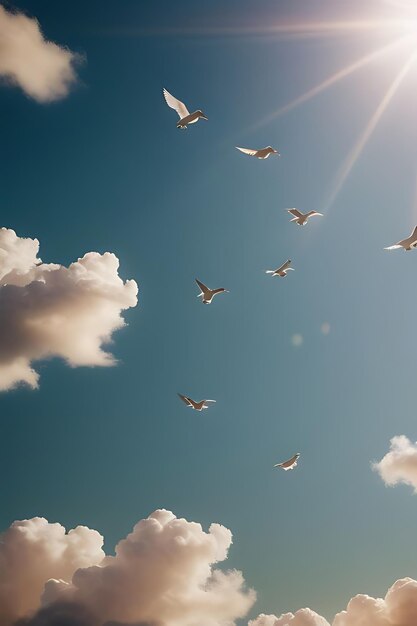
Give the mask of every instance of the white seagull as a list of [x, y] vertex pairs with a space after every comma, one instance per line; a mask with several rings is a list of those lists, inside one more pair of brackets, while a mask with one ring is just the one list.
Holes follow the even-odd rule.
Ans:
[[173, 96], [164, 88], [163, 93], [165, 100], [169, 107], [177, 111], [180, 119], [177, 123], [177, 128], [186, 129], [188, 124], [192, 124], [196, 122], [200, 119], [209, 120], [200, 109], [190, 114], [187, 108], [184, 103], [177, 99]]
[[411, 235], [407, 238], [389, 247], [383, 248], [386, 250], [392, 250], [396, 249], [403, 248], [407, 251], [412, 250], [412, 249], [417, 247], [417, 226], [416, 226], [413, 231]]
[[323, 214], [316, 211], [309, 211], [309, 212], [305, 214], [295, 208], [290, 208], [292, 209], [287, 209], [287, 212], [291, 214], [294, 218], [289, 221], [294, 222], [296, 222], [298, 225], [303, 226], [307, 223], [308, 219], [313, 216], [323, 216]]
[[213, 400], [202, 400], [197, 402], [188, 397], [178, 393], [178, 395], [183, 402], [189, 407], [192, 407], [194, 410], [201, 411], [204, 409], [208, 409], [210, 407], [205, 403], [214, 403], [217, 401]]
[[278, 464], [274, 465], [274, 468], [279, 467], [285, 470], [286, 471], [294, 469], [297, 465], [298, 459], [300, 457], [300, 453], [296, 453], [295, 455], [288, 460]]
[[270, 146], [264, 147], [266, 148], [256, 150], [254, 149], [249, 149], [235, 146], [237, 149], [243, 153], [250, 156], [254, 156], [259, 159], [267, 159], [271, 154], [275, 154], [281, 156], [279, 152], [275, 149]]
[[289, 258], [288, 260], [275, 270], [267, 270], [265, 273], [270, 274], [274, 277], [275, 276], [286, 277], [289, 270], [290, 271], [294, 271], [294, 268], [290, 267], [291, 261]]
[[197, 297], [202, 297], [202, 302], [205, 304], [210, 304], [214, 296], [220, 293], [229, 293], [225, 288], [218, 288], [213, 290], [209, 288], [203, 283], [196, 278], [195, 280], [199, 287], [201, 291]]

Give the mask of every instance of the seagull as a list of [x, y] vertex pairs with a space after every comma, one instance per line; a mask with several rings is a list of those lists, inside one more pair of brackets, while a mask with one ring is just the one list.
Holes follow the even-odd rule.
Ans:
[[186, 129], [188, 124], [196, 123], [199, 119], [209, 120], [200, 109], [190, 114], [187, 108], [184, 103], [177, 99], [173, 96], [164, 88], [163, 93], [165, 100], [169, 107], [177, 111], [180, 119], [177, 123], [177, 128]]
[[291, 261], [289, 258], [285, 263], [281, 265], [278, 269], [274, 270], [267, 270], [266, 273], [271, 275], [274, 276], [286, 277], [288, 271], [294, 271], [294, 268], [290, 267]]
[[278, 464], [274, 465], [274, 468], [279, 467], [285, 470], [286, 471], [294, 469], [297, 465], [298, 459], [300, 457], [300, 453], [296, 453], [295, 455], [288, 460]]
[[195, 401], [188, 397], [178, 393], [178, 395], [183, 402], [189, 407], [192, 407], [194, 410], [201, 411], [204, 409], [208, 409], [210, 407], [205, 403], [214, 403], [217, 401], [213, 400], [202, 400], [198, 402]]
[[290, 221], [292, 222], [296, 222], [298, 225], [303, 226], [307, 223], [308, 219], [313, 216], [323, 216], [323, 214], [316, 211], [309, 211], [308, 213], [304, 214], [296, 208], [291, 208], [293, 209], [287, 209], [287, 212], [294, 216]]
[[411, 235], [407, 238], [389, 247], [383, 248], [386, 250], [392, 250], [396, 249], [403, 248], [407, 251], [412, 250], [412, 249], [417, 247], [417, 226], [416, 226], [413, 231]]
[[271, 154], [275, 154], [281, 156], [279, 152], [275, 149], [270, 146], [264, 147], [266, 148], [256, 150], [239, 147], [236, 146], [237, 149], [243, 153], [248, 155], [257, 157], [259, 159], [267, 159]]
[[203, 297], [202, 302], [205, 304], [210, 304], [214, 296], [220, 293], [229, 293], [225, 288], [218, 288], [213, 290], [209, 288], [196, 278], [195, 280], [202, 292], [196, 297]]

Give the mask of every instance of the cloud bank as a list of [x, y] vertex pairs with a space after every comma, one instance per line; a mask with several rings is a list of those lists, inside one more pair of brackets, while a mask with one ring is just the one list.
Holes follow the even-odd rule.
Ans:
[[[349, 602], [346, 610], [336, 614], [331, 626], [416, 626], [417, 622], [417, 581], [410, 578], [406, 578], [396, 581], [388, 591], [384, 599], [360, 594], [356, 596]], [[249, 623], [249, 626], [330, 626], [324, 618], [309, 609], [302, 609], [294, 614], [290, 613], [277, 617], [273, 615], [261, 615]]]
[[38, 239], [19, 238], [13, 230], [2, 228], [0, 232], [0, 391], [8, 390], [22, 382], [33, 388], [38, 386], [38, 374], [32, 367], [32, 362], [54, 356], [61, 357], [71, 366], [108, 366], [114, 364], [113, 356], [102, 348], [109, 343], [113, 332], [125, 325], [121, 312], [136, 305], [138, 288], [134, 280], [123, 282], [118, 274], [119, 262], [115, 254], [90, 252], [67, 267], [55, 264], [40, 264]]
[[51, 578], [69, 580], [78, 568], [100, 563], [105, 556], [102, 550], [103, 538], [96, 531], [80, 526], [66, 534], [65, 529], [59, 524], [51, 524], [41, 517], [29, 520], [14, 522], [9, 529], [0, 535], [0, 626], [7, 626], [14, 623], [16, 619], [38, 609], [45, 582]]
[[310, 609], [301, 609], [294, 614], [292, 613], [287, 613], [280, 616], [260, 614], [256, 619], [249, 622], [249, 626], [329, 626], [328, 622], [322, 617]]
[[413, 444], [406, 436], [395, 436], [390, 443], [390, 451], [377, 463], [373, 463], [373, 468], [379, 473], [385, 484], [391, 486], [402, 483], [412, 486], [417, 494], [417, 443]]
[[37, 20], [29, 18], [21, 13], [11, 13], [0, 5], [0, 77], [13, 84], [17, 85], [29, 96], [42, 103], [56, 100], [65, 97], [68, 93], [71, 86], [76, 80], [74, 67], [77, 57], [73, 52], [44, 39]]
[[254, 591], [245, 588], [243, 575], [237, 571], [222, 571], [214, 566], [226, 559], [232, 540], [231, 531], [218, 524], [212, 524], [206, 533], [200, 524], [177, 518], [170, 511], [158, 510], [135, 526], [132, 532], [116, 546], [115, 556], [105, 556], [102, 550], [103, 539], [97, 532], [81, 526], [66, 534], [63, 527], [40, 518], [14, 523], [0, 538], [0, 626], [96, 626], [122, 624], [185, 626], [230, 626], [236, 619], [244, 617], [255, 601]]
[[[14, 522], [0, 537], [0, 626], [142, 626], [232, 626], [247, 614], [255, 600], [255, 592], [247, 588], [241, 572], [220, 570], [216, 565], [226, 560], [232, 540], [231, 531], [218, 524], [212, 524], [207, 532], [197, 523], [178, 518], [167, 510], [157, 510], [147, 518], [138, 522], [131, 533], [116, 546], [115, 556], [106, 556], [102, 549], [103, 537], [96, 531], [80, 526], [68, 532], [58, 523], [53, 524], [42, 518]], [[416, 626], [417, 622], [417, 581], [407, 577], [394, 583], [383, 599], [360, 594], [351, 599], [346, 609], [335, 616], [331, 626]], [[306, 608], [279, 616], [262, 614], [250, 622], [248, 626], [330, 626], [326, 619], [310, 609]]]

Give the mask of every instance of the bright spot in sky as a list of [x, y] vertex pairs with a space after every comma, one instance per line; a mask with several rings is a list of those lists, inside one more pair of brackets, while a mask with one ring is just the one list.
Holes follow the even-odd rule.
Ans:
[[330, 332], [330, 325], [328, 322], [324, 322], [321, 326], [321, 333], [324, 335], [328, 335]]
[[296, 347], [300, 347], [303, 343], [303, 337], [301, 334], [297, 333], [296, 333], [292, 335], [291, 340], [293, 346]]
[[404, 29], [406, 35], [414, 36], [417, 40], [417, 5], [415, 0], [387, 0], [388, 5], [396, 10], [395, 19], [400, 21]]

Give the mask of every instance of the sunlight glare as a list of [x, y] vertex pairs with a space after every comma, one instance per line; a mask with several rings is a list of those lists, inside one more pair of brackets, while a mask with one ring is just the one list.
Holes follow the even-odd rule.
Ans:
[[371, 136], [375, 130], [381, 118], [406, 76], [417, 59], [417, 52], [414, 52], [408, 59], [392, 83], [364, 130], [362, 134], [345, 160], [337, 175], [335, 184], [326, 205], [326, 209], [329, 209], [334, 202]]
[[333, 85], [376, 60], [380, 57], [400, 46], [406, 39], [403, 37], [392, 42], [386, 46], [375, 51], [363, 57], [338, 71], [317, 85], [313, 87], [306, 92], [280, 108], [274, 111], [264, 118], [263, 118], [250, 127], [246, 132], [251, 132], [271, 122], [276, 118], [303, 104], [326, 90]]

